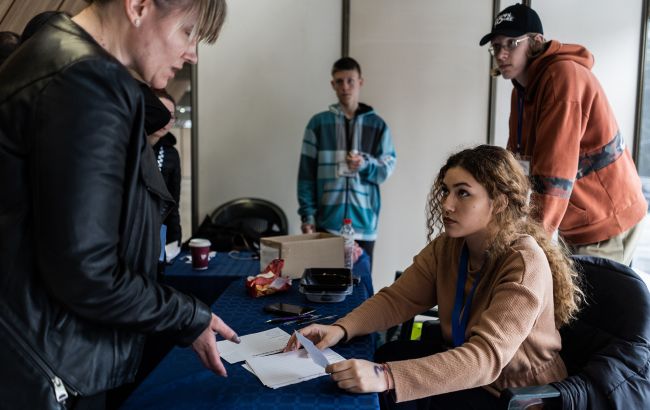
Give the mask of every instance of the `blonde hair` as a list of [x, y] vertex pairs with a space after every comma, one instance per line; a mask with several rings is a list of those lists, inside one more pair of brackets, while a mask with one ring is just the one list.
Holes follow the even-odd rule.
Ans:
[[556, 327], [560, 327], [575, 318], [584, 297], [579, 285], [579, 275], [575, 269], [572, 262], [563, 246], [552, 242], [540, 224], [532, 219], [529, 201], [530, 184], [521, 167], [510, 152], [500, 147], [487, 145], [482, 145], [461, 151], [451, 156], [440, 170], [430, 192], [427, 207], [427, 241], [433, 240], [435, 233], [441, 231], [443, 226], [442, 222], [443, 212], [442, 206], [443, 196], [442, 184], [447, 171], [455, 167], [461, 167], [472, 175], [486, 190], [490, 198], [503, 206], [496, 206], [491, 223], [491, 230], [490, 246], [487, 252], [487, 262], [493, 262], [506, 252], [516, 238], [521, 234], [531, 235], [543, 250], [547, 258], [553, 277], [554, 310]]
[[[197, 17], [197, 23], [193, 35], [197, 36], [199, 42], [203, 41], [210, 44], [214, 43], [218, 37], [225, 20], [227, 12], [227, 7], [226, 0], [153, 0], [155, 5], [164, 12], [168, 12], [178, 10], [184, 10], [189, 14], [196, 13]], [[85, 0], [87, 3], [100, 5], [109, 3], [116, 0]]]
[[[527, 33], [528, 40], [529, 46], [527, 50], [526, 54], [529, 59], [533, 59], [538, 57], [543, 54], [547, 47], [547, 42], [541, 34], [537, 33]], [[538, 39], [539, 36], [542, 39]]]

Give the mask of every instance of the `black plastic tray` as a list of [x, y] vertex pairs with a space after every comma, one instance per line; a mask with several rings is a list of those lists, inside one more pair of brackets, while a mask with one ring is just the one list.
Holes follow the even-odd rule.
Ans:
[[353, 284], [353, 279], [351, 270], [346, 268], [306, 268], [300, 282], [300, 284], [305, 291], [310, 292], [320, 292], [324, 291], [343, 292], [349, 289]]

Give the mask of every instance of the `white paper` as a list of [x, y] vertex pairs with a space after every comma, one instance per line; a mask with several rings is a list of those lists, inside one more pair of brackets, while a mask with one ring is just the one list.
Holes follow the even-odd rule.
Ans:
[[[304, 348], [299, 350], [265, 356], [248, 358], [245, 363], [250, 367], [249, 371], [253, 372], [260, 380], [263, 384], [271, 388], [278, 388], [297, 383], [326, 375], [324, 368], [315, 363]], [[342, 356], [328, 348], [323, 351], [324, 356], [329, 363], [333, 363], [345, 360]]]
[[329, 363], [323, 352], [318, 349], [310, 340], [297, 331], [294, 331], [295, 334], [298, 340], [308, 353], [311, 358], [315, 363], [323, 368], [325, 368]]
[[246, 360], [251, 357], [268, 355], [282, 351], [287, 344], [290, 337], [288, 333], [278, 327], [266, 331], [240, 336], [241, 342], [237, 344], [228, 340], [218, 341], [217, 346], [220, 352], [220, 356], [231, 364]]
[[166, 260], [168, 263], [170, 262], [180, 253], [181, 249], [177, 241], [165, 245], [165, 256]]

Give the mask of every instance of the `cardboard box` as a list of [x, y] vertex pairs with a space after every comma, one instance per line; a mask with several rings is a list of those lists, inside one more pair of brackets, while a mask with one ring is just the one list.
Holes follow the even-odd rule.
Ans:
[[261, 238], [260, 243], [260, 270], [264, 269], [273, 259], [280, 258], [284, 259], [283, 276], [288, 276], [293, 279], [300, 278], [306, 268], [344, 268], [344, 242], [342, 237], [328, 233], [315, 233], [311, 234], [278, 236]]

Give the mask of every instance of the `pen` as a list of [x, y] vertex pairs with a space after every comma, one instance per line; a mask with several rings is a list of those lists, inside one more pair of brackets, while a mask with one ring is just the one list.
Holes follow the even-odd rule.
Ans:
[[331, 319], [337, 317], [337, 315], [329, 315], [329, 316], [313, 318], [304, 321], [302, 320], [296, 320], [288, 322], [283, 323], [283, 325], [295, 324], [302, 325], [311, 323], [319, 321]]
[[288, 317], [276, 318], [265, 321], [265, 323], [282, 323], [296, 320], [305, 319], [313, 319], [318, 317], [321, 315], [315, 315], [307, 314], [305, 315], [294, 316]]

